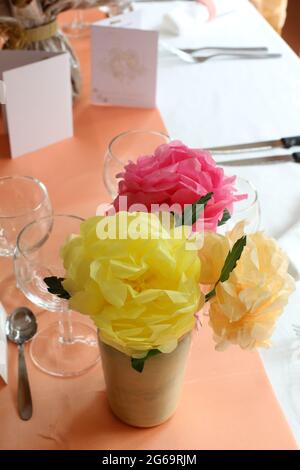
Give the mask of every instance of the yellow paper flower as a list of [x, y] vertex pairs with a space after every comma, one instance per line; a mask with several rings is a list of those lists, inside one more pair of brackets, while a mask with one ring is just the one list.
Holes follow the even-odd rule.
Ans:
[[[214, 336], [217, 344], [216, 349], [222, 350], [227, 347], [230, 343], [237, 344], [244, 349], [251, 349], [257, 347], [267, 347], [277, 319], [287, 302], [290, 294], [294, 289], [294, 280], [287, 272], [288, 266], [288, 258], [279, 247], [274, 239], [266, 237], [261, 231], [247, 236], [247, 244], [237, 265], [227, 281], [217, 284], [216, 295], [211, 301], [209, 314], [210, 318], [210, 324], [214, 332]], [[229, 233], [226, 237], [209, 233], [205, 234], [205, 243], [199, 254], [203, 268], [201, 272], [201, 283], [215, 283], [219, 277], [228, 250], [241, 235], [241, 225]], [[213, 253], [219, 257], [219, 262], [211, 262], [209, 266], [203, 264], [213, 257]]]
[[61, 253], [66, 271], [66, 278], [63, 285], [71, 296], [69, 302], [70, 308], [91, 316], [100, 331], [100, 337], [103, 342], [133, 357], [143, 357], [150, 349], [158, 349], [162, 352], [170, 352], [176, 348], [178, 340], [193, 328], [195, 321], [194, 315], [205, 302], [199, 288], [200, 261], [196, 251], [187, 251], [186, 240], [177, 236], [178, 228], [165, 229], [157, 215], [148, 213], [130, 213], [120, 212], [112, 216], [91, 218], [82, 223], [80, 234], [71, 236], [62, 249]]

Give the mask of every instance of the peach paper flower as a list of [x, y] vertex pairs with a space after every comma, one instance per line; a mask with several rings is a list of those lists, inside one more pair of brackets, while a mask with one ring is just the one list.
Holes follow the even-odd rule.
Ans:
[[[273, 239], [268, 237], [261, 231], [247, 236], [247, 244], [237, 265], [227, 281], [218, 284], [216, 288], [216, 296], [210, 301], [210, 324], [213, 330], [216, 343], [216, 349], [221, 350], [225, 349], [230, 343], [237, 344], [244, 349], [252, 349], [256, 347], [268, 347], [270, 338], [274, 329], [276, 321], [287, 302], [290, 294], [294, 289], [294, 280], [288, 273], [288, 258]], [[226, 237], [212, 233], [206, 233], [204, 245], [200, 252], [202, 267], [200, 278], [200, 282], [214, 284], [219, 277], [228, 250], [240, 236], [241, 225], [226, 235]]]

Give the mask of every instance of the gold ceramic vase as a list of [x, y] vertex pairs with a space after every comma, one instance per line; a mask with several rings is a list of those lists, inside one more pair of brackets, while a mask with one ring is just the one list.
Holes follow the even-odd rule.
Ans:
[[139, 373], [131, 367], [130, 357], [105, 344], [99, 340], [108, 401], [113, 412], [121, 421], [133, 426], [146, 428], [161, 424], [170, 418], [176, 410], [180, 398], [185, 368], [191, 341], [191, 332], [178, 343], [177, 349], [170, 353], [161, 353], [148, 359], [145, 363], [143, 372]]

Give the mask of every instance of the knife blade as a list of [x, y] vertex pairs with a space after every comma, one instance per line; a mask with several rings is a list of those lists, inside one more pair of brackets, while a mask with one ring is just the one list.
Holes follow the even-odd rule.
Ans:
[[284, 155], [269, 156], [249, 158], [238, 159], [230, 160], [218, 161], [216, 164], [226, 166], [247, 166], [267, 164], [282, 163], [293, 162], [300, 163], [300, 152], [296, 152], [296, 153]]
[[300, 145], [300, 136], [295, 136], [291, 137], [287, 137], [276, 140], [272, 140], [266, 141], [232, 145], [206, 148], [210, 151], [215, 154], [220, 153], [224, 154], [231, 153], [240, 153], [252, 151], [264, 150], [268, 150], [276, 148], [284, 148], [288, 149], [292, 147]]

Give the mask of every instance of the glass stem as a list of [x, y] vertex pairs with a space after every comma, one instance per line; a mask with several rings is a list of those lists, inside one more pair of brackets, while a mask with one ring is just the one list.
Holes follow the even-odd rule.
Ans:
[[73, 336], [72, 317], [72, 313], [69, 309], [68, 311], [62, 313], [59, 322], [60, 335], [60, 339], [62, 343], [69, 343], [69, 344], [73, 342]]
[[77, 29], [78, 28], [82, 28], [83, 26], [83, 11], [81, 10], [75, 10], [73, 22], [73, 27]]

